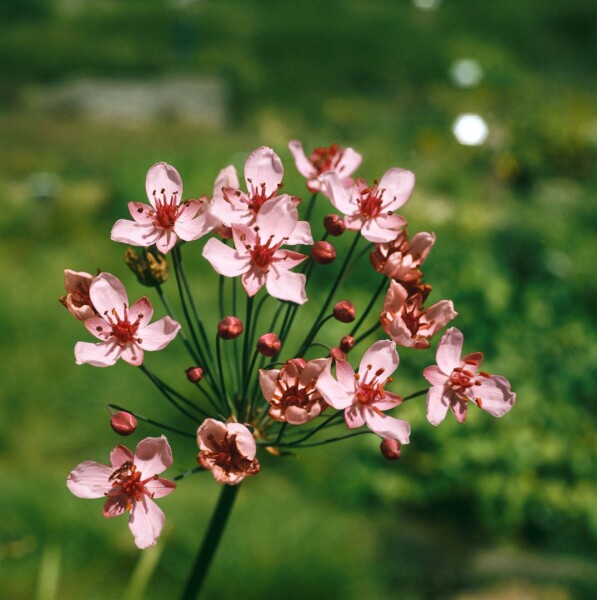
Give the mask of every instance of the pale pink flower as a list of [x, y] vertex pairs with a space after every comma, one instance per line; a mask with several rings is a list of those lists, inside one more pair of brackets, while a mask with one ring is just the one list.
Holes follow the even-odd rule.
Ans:
[[502, 376], [492, 375], [478, 370], [484, 355], [480, 352], [468, 354], [461, 358], [463, 343], [463, 334], [453, 326], [444, 334], [439, 343], [436, 354], [437, 365], [429, 366], [424, 370], [423, 375], [432, 386], [427, 393], [427, 420], [434, 425], [439, 425], [444, 419], [449, 407], [460, 424], [466, 420], [468, 402], [472, 401], [479, 407], [495, 417], [500, 417], [509, 412], [516, 400], [516, 394], [512, 392], [509, 381]]
[[359, 177], [350, 189], [345, 189], [338, 175], [332, 171], [321, 174], [322, 191], [330, 200], [336, 209], [345, 215], [344, 221], [347, 228], [354, 231], [360, 230], [363, 236], [368, 240], [375, 243], [383, 243], [388, 242], [396, 238], [401, 228], [406, 225], [406, 220], [395, 212], [408, 201], [414, 188], [415, 176], [411, 171], [391, 167], [382, 177], [379, 183], [369, 187], [365, 181]]
[[[297, 240], [296, 227], [299, 212], [289, 198], [275, 202], [270, 201], [265, 203], [258, 214], [254, 226], [232, 225], [234, 248], [228, 246], [215, 238], [209, 239], [203, 250], [203, 255], [219, 274], [229, 277], [241, 276], [242, 285], [249, 296], [254, 296], [264, 284], [269, 294], [274, 297], [302, 304], [307, 301], [305, 290], [305, 275], [292, 272], [288, 270], [305, 260], [306, 255], [291, 251], [280, 249], [283, 244], [307, 243], [301, 235]], [[310, 238], [310, 230], [307, 222], [307, 232]]]
[[207, 204], [200, 200], [188, 200], [181, 203], [183, 187], [180, 175], [174, 167], [161, 161], [150, 168], [146, 178], [146, 190], [150, 205], [138, 202], [129, 202], [128, 207], [133, 221], [122, 219], [117, 221], [112, 228], [111, 239], [115, 241], [140, 246], [156, 245], [158, 250], [164, 254], [170, 251], [179, 239], [190, 241], [198, 239], [213, 229], [217, 223], [210, 214]]
[[384, 340], [375, 343], [369, 348], [361, 360], [358, 372], [355, 372], [347, 361], [336, 362], [336, 380], [331, 373], [331, 365], [327, 366], [317, 381], [317, 388], [327, 403], [337, 410], [344, 410], [345, 422], [350, 429], [357, 428], [365, 424], [374, 432], [383, 438], [394, 439], [403, 444], [409, 443], [410, 427], [408, 422], [391, 417], [382, 413], [402, 403], [402, 398], [398, 395], [385, 390], [385, 386], [393, 380], [391, 376], [398, 366], [399, 358], [394, 341]]
[[[263, 146], [258, 148], [249, 155], [244, 166], [244, 173], [247, 192], [240, 190], [236, 172], [232, 166], [221, 171], [214, 187], [221, 186], [218, 190], [214, 189], [214, 196], [210, 208], [211, 214], [226, 226], [231, 227], [236, 224], [255, 225], [258, 214], [273, 203], [284, 202], [284, 206], [292, 206], [295, 211], [301, 199], [285, 194], [277, 195], [282, 183], [284, 171], [280, 158], [271, 148]], [[313, 244], [308, 221], [297, 221], [292, 233], [294, 241], [288, 243]]]
[[138, 443], [134, 455], [127, 447], [120, 445], [116, 446], [110, 454], [110, 466], [92, 461], [87, 461], [80, 464], [71, 472], [67, 479], [67, 486], [73, 494], [81, 498], [106, 498], [103, 513], [104, 518], [115, 517], [129, 511], [129, 527], [135, 539], [136, 545], [142, 549], [154, 545], [162, 530], [164, 523], [164, 514], [152, 499], [169, 495], [177, 485], [173, 482], [157, 476], [173, 464], [172, 453], [166, 437], [146, 438]]
[[147, 298], [143, 297], [129, 307], [128, 297], [122, 283], [115, 276], [108, 273], [101, 273], [91, 284], [89, 294], [93, 305], [98, 312], [98, 316], [87, 319], [83, 322], [88, 331], [102, 342], [96, 344], [84, 342], [78, 342], [75, 347], [76, 364], [89, 364], [100, 367], [111, 366], [120, 358], [135, 366], [143, 364], [144, 351], [162, 350], [175, 337], [180, 328], [179, 324], [169, 317], [165, 317], [150, 325], [149, 323], [153, 315], [153, 306]]
[[375, 249], [370, 255], [372, 265], [376, 271], [400, 282], [414, 282], [420, 279], [423, 275], [419, 268], [427, 257], [435, 241], [434, 233], [418, 232], [410, 241], [407, 231], [403, 229], [395, 240], [381, 244], [376, 244]]
[[392, 281], [384, 299], [384, 309], [380, 316], [381, 325], [384, 331], [400, 346], [424, 349], [430, 346], [430, 338], [457, 316], [452, 301], [446, 300], [439, 301], [425, 309], [423, 305], [424, 297], [423, 293], [419, 292], [409, 296], [408, 291], [396, 281]]
[[324, 358], [307, 361], [301, 358], [296, 358], [287, 361], [280, 370], [259, 370], [259, 380], [265, 400], [270, 404], [269, 415], [276, 421], [287, 422], [293, 425], [303, 424], [316, 418], [327, 406], [316, 386], [318, 377], [332, 360]]
[[67, 269], [65, 271], [65, 286], [67, 294], [61, 297], [60, 301], [69, 311], [74, 316], [81, 321], [92, 317], [97, 314], [92, 304], [89, 294], [89, 289], [91, 284], [95, 277], [88, 273], [84, 272], [78, 272]]
[[319, 177], [323, 172], [334, 171], [338, 174], [343, 187], [349, 188], [354, 182], [351, 176], [361, 163], [362, 159], [361, 155], [351, 148], [341, 148], [336, 142], [329, 147], [321, 147], [315, 148], [309, 157], [306, 156], [301, 142], [297, 141], [289, 141], [289, 148], [294, 158], [296, 167], [300, 174], [307, 179], [307, 189], [314, 193], [321, 191], [321, 182]]
[[253, 436], [246, 426], [239, 423], [225, 423], [209, 418], [204, 421], [197, 430], [197, 441], [200, 451], [197, 458], [198, 462], [206, 469], [211, 471], [214, 478], [220, 483], [231, 485], [237, 485], [246, 477], [260, 472], [260, 465], [256, 455], [256, 444]]

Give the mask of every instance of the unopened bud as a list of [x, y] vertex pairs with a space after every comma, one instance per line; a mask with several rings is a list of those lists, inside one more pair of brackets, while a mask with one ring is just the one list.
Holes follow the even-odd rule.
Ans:
[[130, 413], [123, 411], [118, 411], [111, 416], [110, 423], [113, 430], [118, 434], [123, 436], [127, 436], [131, 434], [136, 430], [137, 424], [136, 418]]
[[238, 318], [233, 316], [229, 316], [221, 320], [218, 325], [218, 336], [224, 339], [228, 340], [233, 339], [241, 335], [243, 331], [243, 326], [242, 321]]
[[338, 362], [342, 362], [346, 361], [347, 358], [345, 352], [343, 351], [338, 347], [332, 347], [330, 350], [329, 355], [334, 361]]
[[401, 454], [401, 445], [399, 441], [392, 439], [388, 438], [384, 438], [380, 445], [380, 449], [381, 453], [386, 459], [391, 460], [396, 460], [400, 458]]
[[346, 228], [344, 221], [339, 215], [335, 214], [328, 214], [324, 219], [324, 227], [329, 234], [333, 236], [339, 236], [343, 234]]
[[125, 262], [141, 284], [150, 287], [155, 287], [165, 282], [169, 276], [169, 266], [165, 256], [157, 251], [147, 248], [143, 249], [142, 254], [138, 254], [133, 248], [128, 248], [125, 252]]
[[323, 241], [317, 241], [312, 247], [311, 252], [311, 256], [314, 261], [320, 264], [329, 264], [333, 262], [336, 258], [336, 252], [334, 247], [331, 243], [321, 240]]
[[190, 382], [195, 383], [199, 382], [203, 378], [204, 372], [202, 368], [197, 366], [193, 366], [195, 367], [190, 367], [186, 370], [186, 374], [187, 378]]
[[355, 344], [355, 340], [352, 336], [348, 335], [346, 335], [341, 338], [340, 343], [340, 348], [343, 352], [347, 353], [353, 348]]
[[333, 310], [333, 315], [335, 319], [344, 323], [349, 323], [355, 320], [356, 316], [355, 306], [349, 301], [343, 300], [336, 304]]
[[257, 344], [257, 349], [259, 353], [265, 356], [269, 357], [273, 357], [277, 355], [280, 351], [281, 347], [281, 341], [275, 333], [268, 333], [263, 335], [258, 339]]
[[223, 239], [232, 239], [232, 231], [231, 227], [226, 226], [222, 224], [219, 224], [221, 225], [216, 226], [213, 231]]

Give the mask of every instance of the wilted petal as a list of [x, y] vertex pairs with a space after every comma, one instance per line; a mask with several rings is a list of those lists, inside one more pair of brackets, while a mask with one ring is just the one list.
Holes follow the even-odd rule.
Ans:
[[103, 497], [112, 487], [109, 478], [113, 470], [111, 467], [92, 461], [85, 461], [77, 466], [69, 475], [66, 482], [69, 489], [76, 496], [87, 499]]

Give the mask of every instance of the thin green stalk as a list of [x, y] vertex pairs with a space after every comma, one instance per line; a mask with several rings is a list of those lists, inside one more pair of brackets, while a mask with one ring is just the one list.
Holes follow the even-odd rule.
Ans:
[[295, 442], [291, 442], [283, 443], [278, 444], [279, 447], [294, 447], [301, 448], [314, 447], [340, 441], [361, 435], [370, 434], [375, 433], [369, 430], [364, 430], [342, 436], [337, 437], [333, 438], [329, 438], [318, 442], [313, 442], [305, 444], [298, 444]]
[[349, 334], [354, 337], [354, 336], [361, 326], [367, 317], [370, 312], [372, 308], [375, 304], [379, 296], [388, 284], [388, 280], [384, 277], [380, 282], [380, 284], [371, 298], [370, 301], [357, 322]]
[[[178, 481], [196, 473], [203, 472], [207, 472], [207, 471], [203, 466], [199, 465], [182, 473], [171, 478], [175, 481]], [[192, 436], [195, 437], [197, 436]]]
[[225, 279], [223, 275], [219, 275], [219, 287], [218, 300], [220, 320], [221, 320], [225, 317], [224, 308], [224, 287]]
[[223, 485], [217, 504], [201, 546], [194, 563], [185, 587], [181, 596], [181, 600], [194, 600], [198, 598], [207, 573], [222, 536], [237, 494], [240, 486]]
[[309, 335], [310, 339], [308, 345], [305, 341], [298, 351], [297, 356], [301, 357], [307, 350], [312, 345], [312, 341], [320, 330], [323, 325], [328, 321], [333, 318], [334, 314], [330, 314], [325, 317], [318, 322], [315, 327], [313, 327]]
[[380, 322], [377, 322], [371, 327], [358, 337], [355, 341], [355, 346], [365, 339], [375, 331], [381, 326]]
[[403, 402], [410, 400], [423, 395], [427, 394], [428, 390], [428, 388], [416, 392], [407, 396], [403, 398]]
[[217, 363], [220, 381], [220, 384], [224, 402], [228, 407], [230, 411], [230, 415], [234, 413], [234, 408], [230, 401], [226, 387], [221, 352], [221, 339], [219, 335], [216, 335], [216, 349]]
[[314, 192], [316, 193], [313, 193], [310, 199], [307, 209], [304, 220], [309, 221], [315, 206], [318, 193], [319, 192]]
[[190, 433], [162, 423], [149, 418], [145, 416], [126, 408], [121, 407], [115, 404], [108, 404], [108, 408], [118, 411], [123, 411], [128, 413], [132, 415], [136, 418], [142, 421], [146, 422], [159, 428], [167, 430], [188, 437], [195, 439], [196, 437], [196, 433]]
[[249, 351], [251, 340], [251, 323], [254, 298], [247, 296], [244, 340], [243, 343], [243, 367], [242, 388], [240, 391], [241, 397], [245, 396], [247, 392], [248, 383]]

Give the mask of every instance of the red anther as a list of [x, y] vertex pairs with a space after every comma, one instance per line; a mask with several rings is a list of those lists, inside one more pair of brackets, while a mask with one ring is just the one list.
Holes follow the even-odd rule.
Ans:
[[339, 215], [335, 214], [328, 214], [324, 219], [324, 227], [329, 234], [333, 236], [339, 236], [343, 234], [346, 229], [346, 226], [343, 219]]
[[221, 320], [218, 325], [218, 336], [224, 339], [228, 340], [233, 339], [241, 335], [243, 331], [243, 326], [242, 321], [238, 318], [233, 316], [229, 316]]
[[489, 378], [490, 376], [490, 374], [486, 372], [480, 370], [479, 375], [485, 378]]
[[311, 252], [311, 256], [314, 261], [320, 264], [329, 264], [335, 261], [336, 257], [336, 252], [334, 246], [330, 243], [326, 241], [321, 240], [316, 242], [312, 247]]

